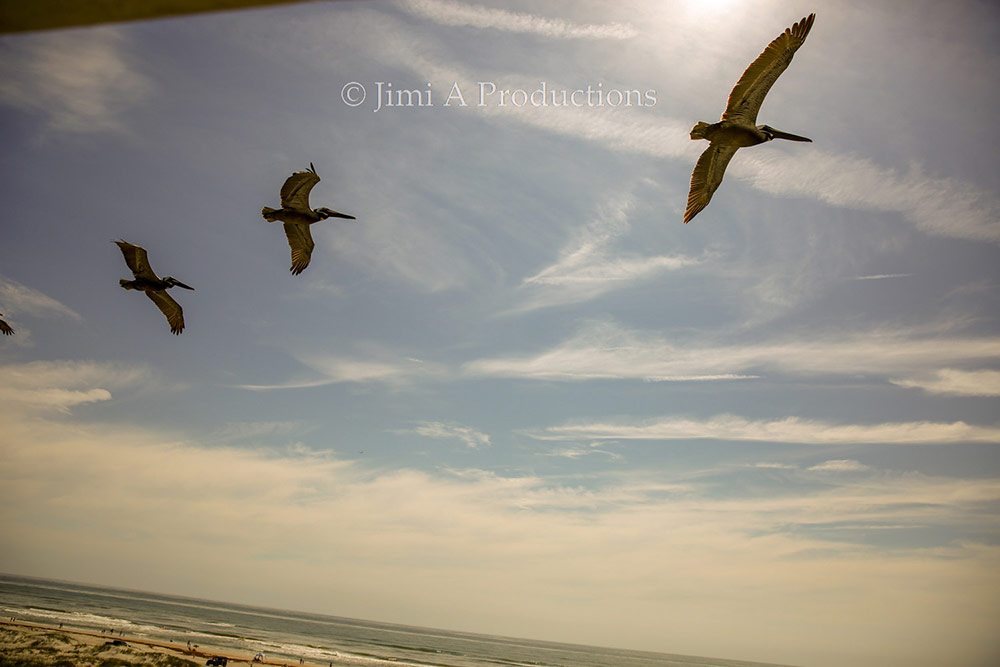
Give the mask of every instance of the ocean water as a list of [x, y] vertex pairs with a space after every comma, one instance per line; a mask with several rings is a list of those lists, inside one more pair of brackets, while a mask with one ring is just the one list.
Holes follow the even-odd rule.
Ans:
[[763, 663], [675, 655], [566, 644], [422, 628], [187, 598], [0, 574], [0, 614], [5, 618], [97, 631], [110, 630], [134, 637], [228, 649], [250, 653], [263, 652], [268, 656], [297, 664], [300, 658], [310, 662], [365, 665], [371, 667], [407, 665], [421, 667], [649, 667], [761, 667]]

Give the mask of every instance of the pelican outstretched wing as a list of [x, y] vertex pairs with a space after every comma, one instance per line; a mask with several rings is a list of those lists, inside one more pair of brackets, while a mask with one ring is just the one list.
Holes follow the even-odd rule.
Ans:
[[182, 333], [184, 326], [183, 312], [181, 306], [165, 291], [146, 291], [145, 293], [166, 317], [171, 329], [171, 333], [178, 335]]
[[748, 67], [740, 78], [731, 93], [722, 119], [754, 124], [759, 110], [766, 95], [776, 80], [788, 66], [796, 50], [803, 44], [813, 25], [815, 14], [810, 14], [785, 31], [771, 42], [758, 57]]
[[708, 205], [714, 193], [722, 182], [725, 170], [729, 162], [739, 147], [716, 144], [711, 144], [700, 156], [692, 174], [688, 199], [684, 219], [685, 224]]
[[283, 227], [290, 247], [292, 264], [290, 270], [294, 275], [298, 275], [309, 265], [314, 245], [309, 226], [284, 222]]
[[143, 278], [151, 280], [160, 280], [152, 270], [149, 264], [146, 250], [139, 246], [121, 240], [115, 241], [122, 252], [126, 263], [136, 279]]
[[300, 210], [310, 210], [309, 195], [313, 187], [321, 180], [311, 162], [309, 170], [294, 172], [283, 184], [280, 194], [281, 206], [285, 208]]
[[9, 336], [14, 334], [14, 330], [4, 320], [0, 319], [0, 331], [5, 335]]

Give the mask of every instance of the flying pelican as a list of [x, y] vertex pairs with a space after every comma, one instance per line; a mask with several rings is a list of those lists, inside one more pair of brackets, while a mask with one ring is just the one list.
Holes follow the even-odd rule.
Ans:
[[120, 286], [128, 291], [132, 289], [142, 291], [151, 299], [166, 317], [171, 329], [171, 333], [177, 335], [181, 334], [184, 328], [184, 322], [182, 308], [172, 297], [168, 295], [166, 290], [175, 286], [190, 290], [195, 289], [169, 276], [161, 279], [154, 273], [149, 264], [146, 250], [141, 247], [121, 240], [115, 241], [121, 250], [128, 267], [136, 279], [131, 281], [120, 279]]
[[776, 37], [747, 68], [731, 92], [721, 121], [713, 124], [698, 122], [690, 132], [691, 140], [706, 139], [711, 143], [699, 158], [692, 174], [688, 199], [683, 220], [685, 224], [707, 206], [721, 182], [728, 163], [739, 148], [757, 145], [777, 138], [810, 143], [811, 139], [780, 131], [765, 125], [755, 125], [757, 114], [766, 95], [773, 84], [790, 63], [795, 52], [803, 44], [813, 25], [815, 14], [810, 14]]
[[325, 207], [310, 210], [309, 201], [310, 190], [321, 180], [311, 162], [309, 170], [294, 172], [285, 182], [280, 191], [281, 210], [264, 206], [261, 213], [267, 222], [281, 221], [290, 247], [292, 264], [289, 270], [296, 276], [306, 269], [309, 264], [314, 246], [309, 227], [313, 223], [333, 217], [355, 220], [354, 216], [337, 212]]
[[[8, 323], [1, 319], [0, 320], [0, 331], [5, 335], [9, 336], [14, 334], [14, 330], [10, 327]], [[0, 313], [0, 316], [2, 316], [2, 313]]]

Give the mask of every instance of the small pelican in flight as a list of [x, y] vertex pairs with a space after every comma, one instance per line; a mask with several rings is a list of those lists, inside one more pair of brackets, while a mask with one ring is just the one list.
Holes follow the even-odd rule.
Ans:
[[721, 182], [728, 163], [739, 148], [757, 145], [777, 138], [810, 143], [811, 139], [780, 131], [765, 125], [754, 125], [761, 105], [770, 88], [790, 63], [795, 52], [803, 44], [813, 25], [815, 14], [810, 14], [775, 38], [747, 68], [731, 92], [721, 121], [713, 124], [698, 122], [690, 132], [691, 140], [708, 139], [711, 145], [699, 157], [692, 175], [687, 205], [683, 220], [685, 224], [707, 206]]
[[135, 279], [131, 281], [120, 279], [120, 286], [128, 291], [132, 289], [142, 291], [151, 299], [166, 317], [171, 329], [171, 333], [177, 335], [181, 334], [184, 328], [184, 322], [182, 308], [172, 297], [168, 295], [166, 290], [175, 286], [190, 290], [195, 289], [169, 276], [161, 279], [154, 273], [149, 264], [146, 250], [141, 247], [121, 240], [115, 241], [121, 250], [128, 268], [132, 271]]
[[290, 247], [292, 264], [289, 270], [296, 276], [306, 269], [309, 264], [314, 245], [309, 226], [314, 223], [332, 217], [356, 220], [354, 216], [337, 212], [325, 207], [321, 207], [314, 210], [309, 207], [309, 194], [313, 187], [321, 180], [311, 162], [309, 170], [294, 172], [285, 182], [280, 191], [281, 210], [264, 206], [261, 213], [267, 222], [281, 221]]
[[0, 331], [5, 335], [9, 336], [14, 334], [14, 330], [10, 326], [8, 323], [1, 319], [0, 320]]

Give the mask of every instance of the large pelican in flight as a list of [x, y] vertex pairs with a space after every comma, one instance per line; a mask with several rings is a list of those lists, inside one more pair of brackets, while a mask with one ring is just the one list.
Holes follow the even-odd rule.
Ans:
[[1, 319], [0, 320], [0, 333], [7, 336], [15, 334], [13, 330], [8, 323]]
[[726, 109], [720, 121], [713, 124], [698, 122], [690, 132], [691, 140], [706, 139], [711, 143], [699, 158], [692, 175], [688, 199], [683, 221], [687, 223], [707, 206], [721, 182], [728, 163], [739, 148], [757, 145], [777, 138], [810, 143], [811, 139], [780, 131], [765, 125], [755, 125], [759, 109], [770, 88], [790, 63], [795, 52], [803, 44], [813, 25], [815, 14], [810, 14], [776, 37], [747, 68], [730, 94]]
[[337, 212], [325, 207], [321, 207], [314, 210], [309, 207], [309, 195], [313, 187], [321, 180], [311, 162], [308, 170], [295, 172], [287, 178], [280, 191], [281, 210], [264, 206], [261, 213], [267, 222], [281, 221], [291, 250], [291, 263], [290, 271], [295, 275], [300, 274], [309, 265], [314, 245], [310, 230], [310, 224], [333, 217], [355, 220], [354, 216]]
[[120, 279], [120, 286], [127, 290], [136, 290], [143, 291], [154, 303], [166, 317], [171, 329], [171, 333], [177, 335], [181, 334], [184, 328], [184, 323], [182, 307], [165, 291], [175, 286], [190, 290], [195, 289], [169, 276], [161, 279], [154, 273], [149, 264], [146, 250], [139, 246], [119, 240], [115, 242], [122, 251], [126, 264], [133, 274], [135, 279], [131, 281]]

